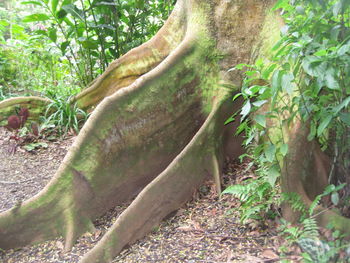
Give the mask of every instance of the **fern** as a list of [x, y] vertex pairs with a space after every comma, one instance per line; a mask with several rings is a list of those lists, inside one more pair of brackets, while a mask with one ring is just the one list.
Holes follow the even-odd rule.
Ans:
[[314, 213], [315, 208], [318, 206], [322, 198], [323, 197], [333, 193], [337, 193], [340, 190], [345, 187], [346, 184], [343, 184], [336, 186], [332, 184], [327, 186], [322, 194], [316, 196], [316, 197], [312, 203], [309, 208], [309, 216], [312, 216]]
[[307, 218], [302, 221], [303, 229], [302, 235], [299, 237], [304, 238], [318, 238], [319, 236], [319, 228], [317, 222], [314, 218]]
[[245, 184], [237, 185], [230, 186], [224, 190], [222, 194], [230, 194], [239, 199], [241, 203], [239, 210], [241, 217], [241, 222], [246, 223], [249, 219], [253, 219], [257, 220], [262, 218], [267, 212], [271, 210], [271, 207], [273, 203], [273, 199], [276, 194], [276, 191], [262, 176], [257, 178], [245, 181]]
[[306, 206], [299, 195], [298, 194], [294, 192], [289, 192], [291, 193], [282, 193], [280, 201], [282, 204], [282, 202], [286, 202], [290, 204], [292, 209], [295, 211], [297, 211], [301, 212], [302, 216], [304, 216], [306, 212]]

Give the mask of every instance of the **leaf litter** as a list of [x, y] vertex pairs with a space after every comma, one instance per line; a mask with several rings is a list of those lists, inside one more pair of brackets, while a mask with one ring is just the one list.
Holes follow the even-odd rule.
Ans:
[[[126, 248], [114, 259], [112, 263], [123, 262], [127, 263], [150, 262], [162, 262], [166, 263], [185, 262], [189, 263], [202, 262], [211, 263], [252, 262], [279, 262], [281, 259], [278, 252], [278, 247], [284, 243], [283, 239], [277, 235], [275, 222], [246, 225], [241, 224], [237, 212], [226, 213], [239, 205], [237, 200], [229, 195], [225, 195], [219, 198], [215, 192], [215, 187], [212, 181], [207, 181], [194, 194], [192, 199], [166, 219], [147, 236]], [[29, 152], [21, 148], [14, 154], [8, 154], [9, 140], [9, 134], [5, 129], [0, 128], [0, 198], [0, 212], [9, 209], [15, 204], [31, 197], [41, 190], [53, 176], [74, 138], [70, 137], [54, 141], [46, 141], [47, 147], [35, 149]], [[63, 252], [64, 242], [62, 237], [36, 245], [5, 251], [0, 251], [0, 262], [7, 263], [75, 263], [97, 243], [112, 224], [128, 205], [116, 206], [94, 222], [96, 229], [95, 233], [87, 233], [80, 238], [70, 252]], [[225, 165], [223, 176], [224, 187], [242, 181], [246, 177], [254, 177], [253, 173], [247, 175], [247, 164], [241, 164], [234, 160], [228, 160]], [[298, 262], [300, 258], [298, 255], [291, 255], [292, 262]]]

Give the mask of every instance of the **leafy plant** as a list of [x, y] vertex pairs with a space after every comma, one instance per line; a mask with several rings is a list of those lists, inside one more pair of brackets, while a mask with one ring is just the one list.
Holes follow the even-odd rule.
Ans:
[[42, 25], [39, 29], [35, 30], [35, 34], [46, 36], [69, 62], [72, 71], [78, 78], [81, 86], [85, 86], [91, 82], [97, 75], [102, 73], [111, 61], [125, 53], [132, 48], [139, 45], [154, 35], [162, 24], [173, 4], [173, 1], [159, 0], [146, 1], [94, 0], [37, 0], [35, 1], [23, 1], [22, 4], [35, 6], [35, 12], [27, 16], [22, 20], [25, 22], [34, 22]]
[[[339, 231], [333, 231], [333, 240], [321, 240], [319, 229], [316, 219], [318, 214], [325, 211], [315, 211], [315, 209], [318, 205], [323, 197], [328, 196], [334, 196], [346, 185], [344, 184], [338, 186], [330, 185], [324, 190], [324, 192], [316, 197], [308, 209], [297, 194], [293, 193], [284, 193], [280, 201], [286, 201], [291, 203], [292, 208], [301, 213], [300, 224], [293, 225], [282, 219], [282, 224], [280, 228], [281, 234], [291, 243], [297, 243], [304, 252], [302, 255], [305, 262], [317, 262], [321, 263], [332, 262], [338, 262], [339, 252], [345, 248], [349, 248], [349, 244], [343, 240], [343, 236], [341, 236]], [[337, 205], [337, 202], [333, 203], [333, 205]], [[337, 199], [332, 198], [333, 201]]]
[[244, 184], [238, 184], [230, 186], [223, 191], [222, 194], [230, 194], [237, 198], [241, 203], [238, 209], [240, 213], [241, 221], [242, 223], [246, 223], [250, 220], [258, 220], [265, 219], [268, 217], [272, 218], [277, 214], [273, 211], [273, 207], [275, 203], [275, 199], [278, 195], [278, 191], [267, 179], [264, 175], [266, 171], [262, 170], [265, 168], [261, 167], [256, 170], [259, 175], [255, 178], [246, 179]]
[[[234, 120], [238, 113], [241, 117], [241, 124], [236, 133], [245, 133], [244, 145], [253, 159], [264, 172], [265, 180], [270, 182], [272, 186], [277, 183], [281, 169], [281, 162], [288, 152], [287, 136], [285, 132], [297, 119], [310, 124], [309, 140], [317, 139], [323, 144], [323, 148], [333, 152], [333, 164], [329, 182], [339, 182], [334, 178], [336, 168], [344, 174], [348, 174], [350, 142], [348, 136], [350, 129], [349, 114], [350, 92], [350, 25], [349, 20], [350, 6], [349, 1], [337, 0], [330, 1], [316, 0], [311, 1], [295, 0], [278, 0], [273, 10], [279, 9], [287, 24], [282, 30], [281, 38], [272, 49], [274, 55], [271, 61], [257, 60], [254, 65], [240, 64], [231, 70], [244, 70], [245, 77], [242, 86], [242, 91], [233, 98], [243, 97], [244, 101], [242, 109], [231, 117], [227, 122]], [[332, 198], [340, 200], [335, 192]], [[251, 193], [257, 197], [258, 193]]]
[[82, 110], [78, 108], [76, 104], [71, 105], [71, 97], [57, 96], [51, 100], [54, 100], [48, 106], [45, 115], [44, 121], [44, 125], [47, 126], [53, 127], [61, 134], [67, 134], [67, 132], [72, 131], [78, 133], [81, 126], [88, 118], [89, 114]]

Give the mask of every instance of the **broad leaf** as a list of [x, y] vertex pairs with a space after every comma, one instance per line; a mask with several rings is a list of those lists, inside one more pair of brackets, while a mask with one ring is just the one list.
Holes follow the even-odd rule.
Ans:
[[43, 3], [39, 1], [23, 1], [25, 2], [21, 2], [21, 4], [27, 5], [31, 4], [39, 6], [43, 6]]
[[276, 149], [275, 145], [271, 144], [266, 148], [265, 152], [265, 156], [267, 160], [267, 161], [272, 162], [274, 161], [275, 157]]
[[276, 183], [277, 179], [280, 175], [279, 168], [275, 165], [273, 165], [268, 171], [268, 175], [267, 180], [272, 187], [274, 187]]
[[52, 12], [55, 13], [56, 13], [56, 11], [59, 0], [51, 0], [51, 4]]
[[50, 19], [51, 18], [48, 15], [44, 14], [37, 13], [39, 14], [35, 14], [29, 15], [23, 18], [23, 22], [32, 22], [45, 21]]
[[282, 89], [290, 95], [293, 93], [295, 86], [294, 82], [293, 84], [294, 77], [292, 73], [287, 73], [282, 76]]
[[286, 156], [288, 152], [288, 144], [282, 144], [281, 148], [280, 149], [281, 154], [284, 156]]
[[49, 30], [49, 34], [48, 35], [51, 41], [55, 43], [56, 43], [57, 39], [57, 30], [56, 28], [52, 28]]
[[325, 129], [327, 128], [331, 121], [333, 117], [333, 116], [329, 114], [328, 116], [327, 116], [323, 119], [318, 127], [317, 131], [317, 135], [320, 136], [321, 136]]
[[266, 128], [266, 116], [264, 115], [259, 115], [261, 114], [257, 115], [256, 115], [254, 119], [258, 124], [265, 128]]
[[242, 108], [241, 112], [242, 118], [241, 116], [241, 120], [244, 120], [248, 114], [249, 114], [251, 109], [251, 105], [250, 101], [247, 101]]

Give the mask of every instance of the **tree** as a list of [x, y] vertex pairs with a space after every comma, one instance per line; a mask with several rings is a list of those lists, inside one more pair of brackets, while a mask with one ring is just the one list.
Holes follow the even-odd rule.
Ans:
[[[154, 38], [113, 62], [103, 74], [90, 86], [73, 99], [81, 108], [92, 111], [92, 115], [84, 126], [53, 179], [39, 194], [20, 205], [0, 215], [0, 247], [6, 249], [42, 241], [61, 235], [65, 237], [65, 249], [70, 249], [79, 235], [94, 228], [92, 221], [112, 207], [136, 197], [98, 244], [80, 261], [85, 263], [108, 262], [128, 244], [142, 237], [166, 216], [190, 198], [193, 192], [208, 175], [212, 175], [220, 192], [220, 172], [225, 153], [240, 153], [241, 139], [232, 137], [233, 127], [224, 127], [225, 120], [240, 107], [240, 103], [231, 104], [230, 98], [240, 85], [241, 77], [236, 71], [226, 72], [229, 68], [238, 63], [253, 61], [258, 57], [266, 57], [274, 40], [278, 38], [281, 21], [276, 14], [269, 12], [273, 0], [240, 0], [234, 1], [212, 0], [179, 0], [167, 22]], [[45, 102], [34, 97], [27, 99], [20, 98], [0, 103], [0, 115], [4, 120], [16, 104], [28, 108], [31, 113], [45, 106]]]

